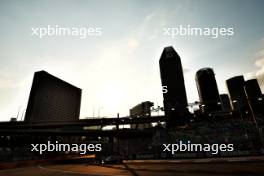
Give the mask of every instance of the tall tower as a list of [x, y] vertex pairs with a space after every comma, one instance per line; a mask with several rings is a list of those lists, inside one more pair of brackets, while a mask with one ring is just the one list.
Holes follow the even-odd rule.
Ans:
[[217, 111], [221, 111], [221, 105], [219, 93], [215, 76], [213, 69], [209, 68], [203, 68], [199, 70], [198, 70], [196, 74], [195, 81], [196, 79], [196, 84], [198, 91], [200, 101], [202, 104], [202, 108], [203, 112], [208, 113]]
[[230, 112], [232, 110], [229, 97], [228, 94], [220, 94], [220, 97], [222, 109], [223, 112]]
[[264, 102], [261, 90], [259, 85], [257, 79], [250, 79], [252, 80], [247, 80], [245, 83], [245, 90], [248, 101], [254, 114], [263, 114], [264, 112], [263, 108]]
[[232, 105], [233, 110], [238, 111], [242, 114], [247, 114], [245, 113], [249, 111], [249, 109], [246, 94], [244, 89], [245, 83], [244, 77], [242, 75], [240, 76], [236, 76], [231, 78], [227, 80], [226, 81], [227, 86], [229, 93], [231, 99]]
[[251, 80], [247, 80], [245, 83], [245, 88], [246, 94], [248, 98], [256, 98], [256, 99], [262, 96], [262, 93], [259, 85], [257, 79], [249, 79]]
[[45, 71], [38, 71], [40, 72], [35, 72], [31, 89], [28, 103], [25, 116], [25, 122], [38, 122], [40, 123], [57, 122], [74, 121], [79, 120], [79, 116], [81, 101], [81, 94], [82, 90], [50, 74]]
[[172, 126], [178, 123], [180, 123], [184, 122], [184, 119], [188, 116], [187, 101], [185, 86], [184, 82], [183, 71], [180, 57], [171, 45], [170, 47], [165, 47], [161, 55], [159, 62], [160, 68], [160, 72], [162, 85], [165, 91], [163, 93], [163, 100], [164, 104], [165, 116], [169, 119], [167, 123], [167, 126]]

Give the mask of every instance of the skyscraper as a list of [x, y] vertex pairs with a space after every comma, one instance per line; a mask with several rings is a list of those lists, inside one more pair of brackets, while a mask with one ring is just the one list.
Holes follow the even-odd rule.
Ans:
[[196, 84], [198, 91], [200, 101], [202, 104], [202, 110], [204, 113], [208, 113], [212, 112], [221, 111], [221, 105], [219, 93], [215, 76], [213, 69], [209, 68], [203, 68], [199, 70], [198, 70], [196, 74], [195, 81], [196, 79]]
[[39, 122], [44, 123], [48, 122], [71, 121], [78, 120], [79, 118], [80, 107], [81, 97], [81, 89], [78, 88], [50, 74], [44, 71], [38, 71], [40, 72], [35, 72], [32, 85], [27, 108], [25, 116], [25, 122]]
[[232, 110], [229, 97], [227, 94], [220, 94], [220, 97], [222, 109], [223, 112], [230, 112]]
[[245, 91], [247, 96], [248, 102], [249, 103], [254, 114], [260, 114], [264, 112], [263, 109], [263, 105], [264, 105], [262, 93], [259, 85], [257, 79], [250, 79], [252, 80], [247, 80], [245, 83]]
[[168, 126], [173, 126], [174, 124], [183, 122], [186, 117], [188, 113], [187, 106], [187, 100], [185, 86], [184, 82], [183, 71], [180, 57], [171, 45], [170, 47], [165, 47], [161, 55], [159, 62], [160, 68], [160, 72], [162, 85], [165, 91], [163, 92], [165, 116], [169, 118]]
[[251, 80], [247, 80], [245, 83], [245, 89], [247, 97], [252, 98], [257, 98], [262, 96], [262, 93], [259, 85], [257, 79], [249, 79]]
[[245, 83], [244, 78], [241, 74], [241, 76], [236, 76], [231, 78], [227, 80], [226, 81], [227, 86], [229, 93], [231, 99], [232, 105], [233, 110], [238, 111], [244, 114], [244, 113], [249, 111], [249, 109], [247, 101], [246, 94], [244, 89]]

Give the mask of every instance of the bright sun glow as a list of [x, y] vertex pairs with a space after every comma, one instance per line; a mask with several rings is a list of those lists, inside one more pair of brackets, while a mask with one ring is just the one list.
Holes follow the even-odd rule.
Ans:
[[119, 84], [110, 82], [111, 83], [107, 83], [103, 84], [103, 85], [98, 92], [99, 92], [98, 102], [103, 113], [101, 114], [109, 114], [106, 112], [119, 112], [123, 102], [125, 101], [125, 93], [121, 86]]

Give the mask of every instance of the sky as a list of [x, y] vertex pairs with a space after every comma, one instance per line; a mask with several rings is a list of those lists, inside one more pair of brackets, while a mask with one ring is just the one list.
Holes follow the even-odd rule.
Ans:
[[[220, 93], [227, 93], [225, 80], [231, 77], [243, 74], [246, 79], [254, 78], [257, 74], [261, 74], [264, 67], [264, 1], [258, 0], [225, 0], [221, 1], [211, 0], [144, 0], [103, 0], [71, 1], [67, 0], [61, 1], [17, 1], [0, 0], [0, 121], [7, 121], [12, 117], [19, 116], [18, 120], [23, 119], [23, 113], [26, 108], [34, 72], [44, 70], [82, 89], [81, 118], [94, 117], [114, 117], [119, 112], [121, 116], [127, 116], [130, 108], [143, 101], [153, 101], [156, 106], [162, 106], [162, 101], [161, 85], [158, 62], [163, 48], [167, 46], [173, 46], [180, 56], [184, 70], [185, 84], [189, 103], [199, 100], [194, 78], [197, 70], [204, 67], [210, 67], [214, 69]], [[180, 25], [204, 28], [222, 27], [234, 29], [234, 36], [214, 38], [206, 36], [178, 36], [174, 38], [164, 35], [164, 28], [174, 28]], [[49, 25], [71, 28], [92, 27], [97, 27], [101, 29], [101, 36], [90, 36], [84, 39], [74, 36], [49, 36], [41, 38], [32, 34], [32, 28], [45, 27]]]

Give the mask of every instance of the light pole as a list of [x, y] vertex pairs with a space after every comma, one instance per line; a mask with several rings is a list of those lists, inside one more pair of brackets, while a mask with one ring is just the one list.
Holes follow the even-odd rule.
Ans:
[[93, 105], [93, 120], [95, 117], [95, 107]]
[[104, 108], [102, 106], [98, 108], [98, 118], [100, 118], [100, 110]]

